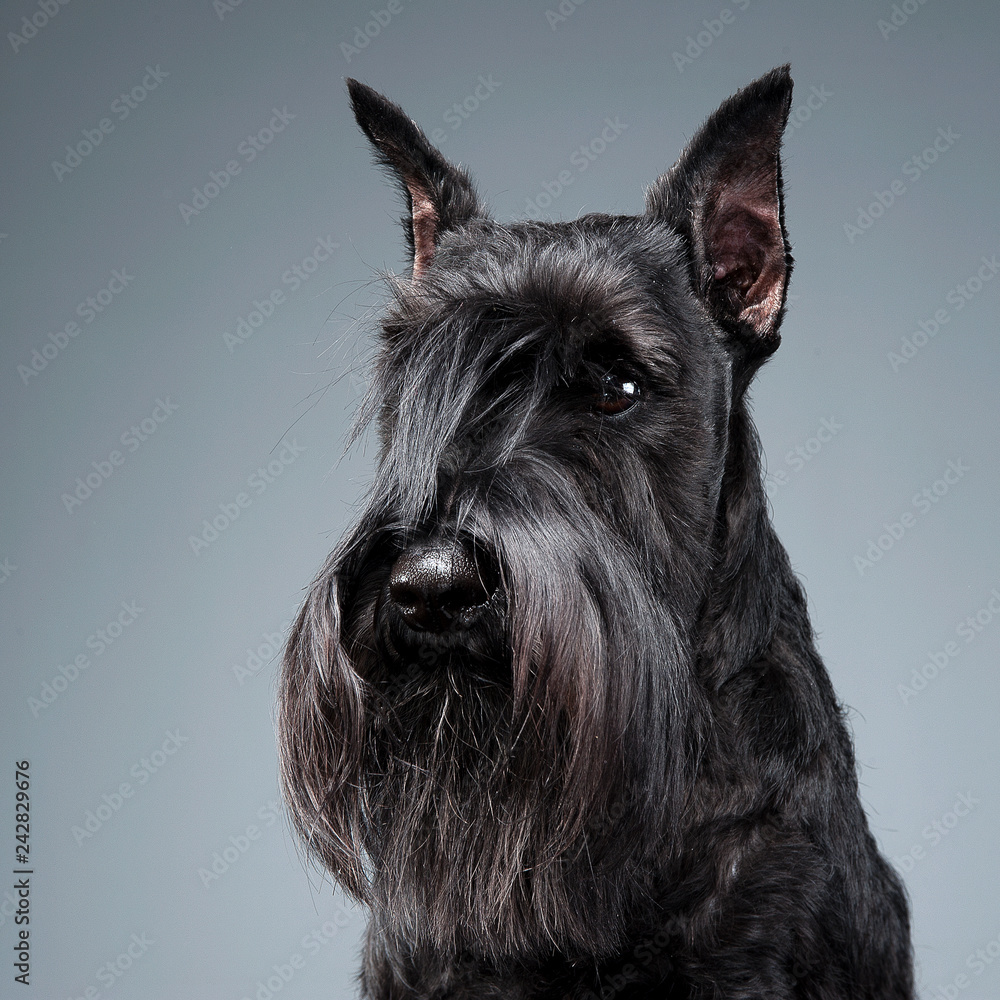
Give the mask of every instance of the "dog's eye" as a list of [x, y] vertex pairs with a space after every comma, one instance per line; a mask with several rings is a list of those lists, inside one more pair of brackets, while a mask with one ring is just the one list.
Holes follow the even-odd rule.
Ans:
[[595, 410], [606, 415], [615, 415], [621, 413], [630, 408], [637, 402], [640, 393], [638, 384], [631, 380], [616, 375], [612, 373], [606, 373], [601, 380], [600, 387], [593, 397], [593, 405]]

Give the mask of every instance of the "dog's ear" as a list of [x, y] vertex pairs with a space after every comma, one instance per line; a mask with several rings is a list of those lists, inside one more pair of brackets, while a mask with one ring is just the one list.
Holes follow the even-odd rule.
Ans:
[[429, 265], [441, 234], [475, 216], [483, 215], [471, 180], [465, 171], [450, 164], [427, 139], [423, 132], [400, 107], [369, 87], [349, 78], [347, 84], [356, 120], [375, 148], [377, 160], [399, 180], [408, 206], [408, 215], [403, 218], [408, 246], [412, 255], [413, 277], [418, 279]]
[[756, 353], [770, 354], [779, 344], [778, 333], [792, 261], [784, 225], [780, 149], [791, 101], [792, 83], [787, 65], [773, 70], [744, 88], [723, 103], [696, 134], [675, 165], [652, 185], [647, 194], [647, 214], [671, 225], [686, 236], [692, 248], [695, 289], [720, 325], [741, 336]]

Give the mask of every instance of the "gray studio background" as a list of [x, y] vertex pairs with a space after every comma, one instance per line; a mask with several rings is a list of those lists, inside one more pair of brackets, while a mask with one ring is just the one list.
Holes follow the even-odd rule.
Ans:
[[[373, 311], [383, 299], [375, 271], [403, 266], [398, 202], [349, 116], [343, 78], [351, 73], [400, 101], [452, 158], [470, 166], [499, 217], [574, 217], [585, 210], [640, 211], [643, 191], [723, 98], [773, 65], [791, 60], [797, 95], [786, 146], [787, 221], [797, 259], [782, 347], [754, 390], [776, 523], [807, 588], [823, 654], [851, 715], [872, 829], [908, 880], [923, 997], [993, 998], [1000, 993], [1000, 880], [997, 873], [1000, 607], [996, 459], [1000, 221], [999, 7], [986, 1], [610, 3], [606, 0], [452, 4], [403, 0], [348, 3], [185, 0], [168, 4], [13, 0], [0, 11], [2, 501], [0, 591], [3, 776], [0, 796], [0, 995], [54, 998], [349, 998], [365, 919], [305, 868], [278, 808], [273, 723], [277, 647], [310, 579], [352, 515], [370, 471], [371, 447], [343, 455], [345, 430], [363, 382]], [[14, 984], [14, 761], [30, 761], [31, 992]]]

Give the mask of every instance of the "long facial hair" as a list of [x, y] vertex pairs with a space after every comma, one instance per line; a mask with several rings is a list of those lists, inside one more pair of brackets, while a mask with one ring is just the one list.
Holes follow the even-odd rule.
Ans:
[[[591, 455], [556, 464], [538, 412], [545, 407], [546, 379], [534, 370], [504, 399], [505, 431], [476, 436], [474, 425], [497, 420], [496, 408], [477, 409], [475, 387], [486, 385], [512, 355], [483, 348], [481, 332], [456, 335], [458, 317], [449, 331], [424, 325], [419, 351], [376, 368], [373, 397], [393, 400], [392, 421], [366, 512], [320, 572], [296, 623], [286, 653], [281, 702], [282, 776], [295, 823], [308, 848], [348, 891], [371, 908], [384, 933], [439, 949], [533, 956], [551, 949], [595, 955], [609, 952], [649, 905], [687, 803], [699, 747], [700, 696], [693, 681], [690, 621], [681, 621], [667, 591], [681, 549], [667, 543], [654, 483], [641, 462], [627, 463], [608, 482], [595, 481]], [[388, 569], [417, 524], [444, 519], [453, 533], [474, 540], [499, 569], [499, 587], [486, 618], [460, 643], [447, 644], [433, 636], [400, 650], [378, 625]], [[400, 393], [400, 371], [438, 371], [434, 380], [408, 380]], [[526, 334], [508, 332], [505, 342], [523, 348]], [[469, 438], [476, 438], [474, 463], [462, 451]], [[611, 538], [602, 506], [616, 510]]]

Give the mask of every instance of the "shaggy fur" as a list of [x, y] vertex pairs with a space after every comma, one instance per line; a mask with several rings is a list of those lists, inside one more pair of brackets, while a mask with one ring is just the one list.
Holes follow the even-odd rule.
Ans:
[[413, 276], [395, 280], [365, 414], [378, 420], [382, 448], [366, 509], [315, 579], [288, 643], [282, 681], [280, 732], [283, 787], [297, 830], [314, 856], [370, 913], [361, 990], [369, 998], [603, 998], [675, 1000], [911, 1000], [913, 992], [906, 898], [898, 878], [878, 852], [859, 801], [853, 751], [838, 702], [814, 645], [804, 595], [769, 521], [746, 387], [777, 345], [791, 261], [783, 220], [779, 148], [793, 88], [786, 67], [773, 71], [722, 104], [673, 167], [652, 185], [641, 217], [589, 215], [572, 222], [500, 224], [487, 217], [466, 173], [448, 164], [397, 106], [354, 80], [348, 83], [358, 121], [403, 192]]

